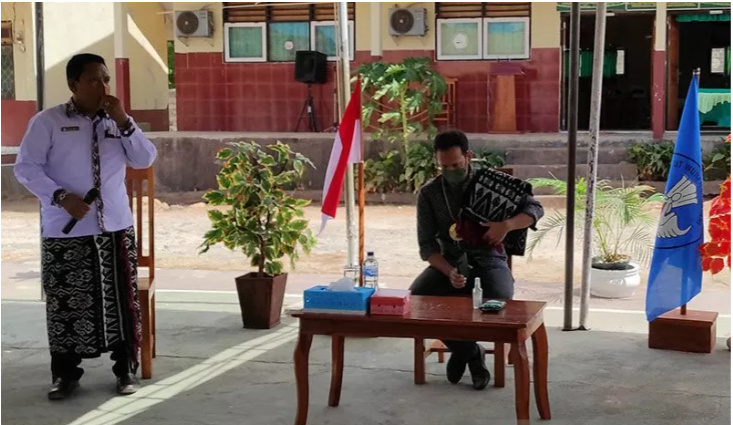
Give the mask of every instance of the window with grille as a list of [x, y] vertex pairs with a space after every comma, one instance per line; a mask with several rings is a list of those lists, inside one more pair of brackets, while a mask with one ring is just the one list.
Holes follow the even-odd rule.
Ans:
[[437, 30], [436, 51], [438, 60], [463, 60], [492, 59], [497, 60], [528, 59], [530, 55], [530, 19], [531, 3], [471, 2], [436, 3], [436, 26]]
[[13, 56], [12, 27], [9, 21], [3, 21], [2, 26], [1, 64], [2, 94], [2, 99], [15, 99], [14, 61]]
[[[290, 62], [295, 60], [295, 53], [299, 50], [315, 50], [325, 54], [329, 60], [336, 60], [337, 38], [336, 39], [335, 3], [288, 3], [268, 5], [254, 2], [244, 2], [234, 3], [224, 3], [225, 61], [230, 62]], [[348, 23], [350, 35], [350, 60], [354, 59], [354, 34], [355, 3], [348, 3]]]

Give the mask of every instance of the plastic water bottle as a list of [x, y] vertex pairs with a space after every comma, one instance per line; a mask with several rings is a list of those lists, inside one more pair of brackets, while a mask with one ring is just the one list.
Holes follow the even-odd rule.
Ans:
[[374, 288], [375, 290], [378, 289], [378, 263], [374, 255], [374, 252], [368, 252], [362, 268], [364, 281], [364, 286]]
[[474, 282], [474, 286], [472, 295], [473, 301], [473, 305], [474, 309], [479, 309], [483, 302], [483, 293], [480, 278], [476, 277]]

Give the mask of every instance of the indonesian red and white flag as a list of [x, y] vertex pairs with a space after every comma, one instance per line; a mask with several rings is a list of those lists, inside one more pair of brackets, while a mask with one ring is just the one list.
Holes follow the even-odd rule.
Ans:
[[321, 232], [325, 227], [326, 223], [335, 217], [340, 201], [347, 165], [361, 162], [362, 158], [361, 99], [360, 81], [358, 79], [355, 87], [338, 128], [327, 169], [324, 185], [322, 201], [322, 221]]

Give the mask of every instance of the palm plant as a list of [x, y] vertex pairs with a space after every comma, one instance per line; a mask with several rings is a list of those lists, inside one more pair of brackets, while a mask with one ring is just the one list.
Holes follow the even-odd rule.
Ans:
[[[653, 247], [654, 237], [653, 227], [658, 217], [651, 207], [655, 203], [662, 203], [663, 195], [655, 192], [653, 187], [646, 185], [611, 187], [608, 181], [598, 181], [595, 202], [595, 211], [592, 225], [594, 244], [596, 255], [593, 260], [593, 267], [608, 269], [625, 268], [632, 257], [641, 264], [649, 261]], [[558, 246], [565, 231], [566, 215], [558, 210], [552, 215], [539, 222], [537, 231], [532, 235], [528, 247], [529, 256], [550, 234], [557, 234]], [[581, 230], [575, 232], [582, 237], [588, 188], [587, 181], [581, 177], [576, 184], [575, 192], [576, 226]], [[554, 178], [537, 178], [528, 180], [535, 188], [548, 187], [557, 195], [567, 195], [567, 182]]]

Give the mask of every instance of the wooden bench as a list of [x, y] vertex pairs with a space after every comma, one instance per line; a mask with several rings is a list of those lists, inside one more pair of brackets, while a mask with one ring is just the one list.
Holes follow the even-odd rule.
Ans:
[[[415, 339], [415, 384], [425, 384], [425, 360], [433, 353], [438, 353], [438, 362], [442, 364], [445, 360], [445, 353], [451, 351], [439, 340], [434, 340], [428, 348], [426, 349], [424, 340]], [[512, 364], [511, 357], [503, 345], [491, 347], [482, 344], [487, 354], [494, 354], [494, 386], [499, 387], [504, 387], [505, 365], [507, 363]], [[513, 176], [513, 168], [500, 168], [497, 170]], [[512, 256], [507, 256], [507, 263], [510, 270], [512, 269]]]
[[[141, 374], [143, 379], [152, 379], [152, 360], [156, 355], [155, 320], [155, 289], [154, 280], [155, 276], [154, 245], [154, 180], [153, 167], [145, 169], [136, 169], [128, 168], [126, 174], [126, 184], [130, 207], [134, 215], [137, 247], [138, 267], [144, 267], [149, 270], [148, 277], [138, 277], [138, 292], [141, 311], [142, 329], [141, 354]], [[143, 219], [145, 214], [144, 199], [147, 199], [147, 232], [144, 232]]]

